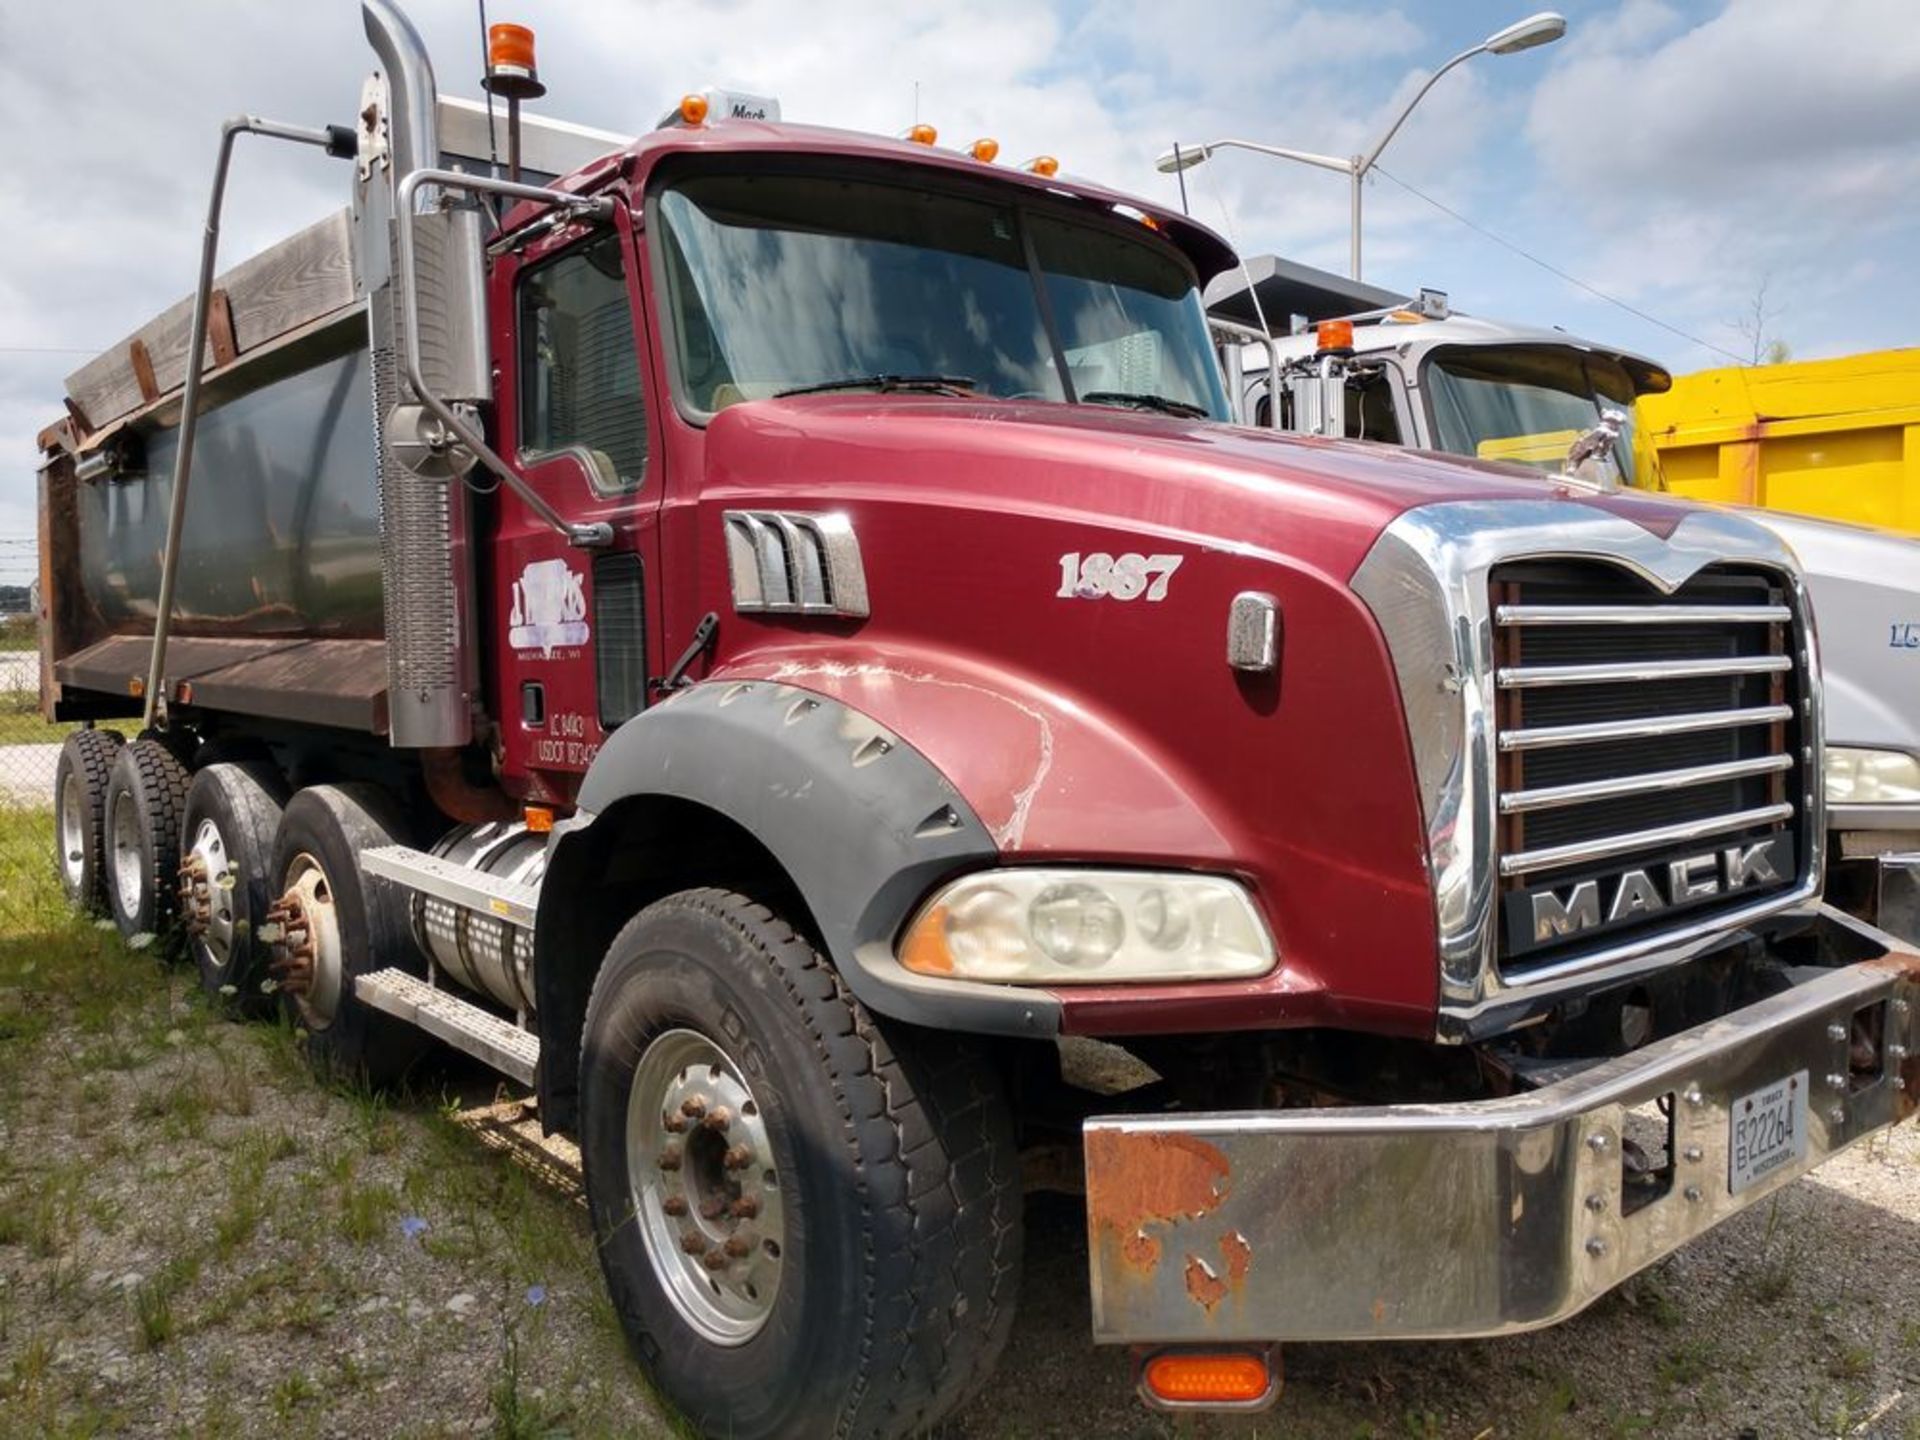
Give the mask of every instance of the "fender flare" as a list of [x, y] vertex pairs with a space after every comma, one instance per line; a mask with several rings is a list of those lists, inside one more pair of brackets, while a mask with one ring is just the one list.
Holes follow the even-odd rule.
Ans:
[[[555, 907], [566, 907], [579, 856], [591, 850], [594, 823], [626, 800], [657, 798], [689, 802], [724, 817], [759, 842], [789, 878], [806, 906], [828, 958], [857, 998], [871, 1010], [909, 1023], [978, 1033], [1049, 1036], [1059, 1033], [1060, 1004], [1047, 990], [940, 979], [906, 971], [892, 953], [896, 936], [915, 906], [943, 878], [996, 863], [1000, 854], [987, 828], [954, 786], [917, 750], [869, 716], [827, 696], [775, 682], [756, 680], [696, 684], [628, 721], [601, 747], [581, 787], [578, 814], [555, 828], [536, 926], [536, 954], [552, 956], [547, 938]], [[548, 987], [563, 983], [555, 965], [543, 960], [535, 976], [543, 1013]]]

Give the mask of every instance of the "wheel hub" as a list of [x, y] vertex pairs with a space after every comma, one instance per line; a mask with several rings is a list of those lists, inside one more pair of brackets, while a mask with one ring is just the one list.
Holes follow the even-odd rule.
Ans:
[[232, 953], [235, 921], [233, 894], [237, 878], [218, 827], [211, 819], [202, 820], [179, 870], [180, 909], [187, 931], [196, 942], [205, 945], [217, 963], [224, 965]]
[[332, 888], [317, 860], [304, 852], [296, 856], [289, 869], [287, 888], [268, 910], [259, 937], [271, 946], [268, 972], [277, 985], [293, 997], [309, 1028], [322, 1029], [332, 1022], [340, 1000], [342, 967], [338, 923]]
[[110, 862], [113, 882], [122, 915], [131, 919], [139, 914], [145, 890], [145, 871], [140, 821], [133, 795], [126, 789], [115, 794], [111, 818], [111, 849]]
[[743, 1344], [764, 1326], [778, 1289], [786, 1237], [782, 1194], [763, 1115], [738, 1066], [714, 1042], [694, 1031], [675, 1028], [655, 1038], [641, 1056], [628, 1102], [627, 1154], [635, 1214], [654, 1267], [680, 1315], [710, 1340], [727, 1345]]
[[84, 882], [87, 838], [87, 815], [79, 777], [69, 772], [61, 789], [59, 813], [59, 840], [61, 869], [69, 890], [77, 894]]

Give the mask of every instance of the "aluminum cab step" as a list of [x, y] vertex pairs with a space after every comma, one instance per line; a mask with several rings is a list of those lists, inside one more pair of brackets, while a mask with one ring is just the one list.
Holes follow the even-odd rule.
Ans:
[[357, 997], [371, 1006], [415, 1026], [473, 1056], [523, 1084], [533, 1086], [539, 1055], [538, 1037], [448, 991], [437, 989], [415, 976], [395, 967], [359, 976], [355, 981]]
[[478, 911], [523, 929], [533, 929], [539, 898], [539, 886], [508, 881], [406, 846], [388, 846], [362, 851], [360, 858], [364, 872], [467, 909]]

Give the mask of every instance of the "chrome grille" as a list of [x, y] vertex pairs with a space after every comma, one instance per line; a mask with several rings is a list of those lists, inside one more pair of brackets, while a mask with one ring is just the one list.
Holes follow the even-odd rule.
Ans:
[[[1577, 956], [1587, 948], [1645, 934], [1790, 887], [1804, 872], [1811, 839], [1799, 833], [1804, 766], [1796, 620], [1784, 581], [1765, 572], [1709, 568], [1669, 596], [1614, 565], [1590, 561], [1541, 561], [1495, 567], [1490, 576], [1495, 662], [1498, 858], [1503, 913], [1499, 946], [1502, 970], [1511, 976]], [[1777, 875], [1743, 872], [1737, 856], [1766, 840]], [[1742, 883], [1737, 887], [1717, 868], [1730, 848]], [[1543, 897], [1556, 926], [1541, 922]], [[1706, 894], [1702, 891], [1712, 869], [1718, 888]]]

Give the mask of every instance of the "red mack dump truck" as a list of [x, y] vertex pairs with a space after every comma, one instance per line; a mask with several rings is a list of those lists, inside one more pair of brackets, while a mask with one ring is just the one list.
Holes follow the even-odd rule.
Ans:
[[[388, 1080], [437, 1038], [533, 1088], [544, 1125], [578, 1138], [607, 1280], [642, 1365], [701, 1429], [730, 1436], [908, 1434], [946, 1414], [985, 1380], [1007, 1336], [1021, 1271], [1022, 1154], [1083, 1158], [1095, 1336], [1134, 1348], [1143, 1396], [1164, 1407], [1257, 1408], [1278, 1393], [1281, 1341], [1495, 1335], [1563, 1320], [1628, 1275], [1913, 1109], [1919, 955], [1821, 904], [1821, 701], [1813, 619], [1789, 549], [1740, 517], [1471, 462], [1232, 427], [1199, 293], [1233, 258], [1216, 235], [1144, 201], [970, 153], [782, 123], [770, 102], [696, 94], [637, 142], [517, 115], [539, 86], [525, 32], [502, 32], [489, 82], [510, 112], [503, 138], [473, 104], [440, 99], [419, 37], [390, 0], [364, 3], [377, 68], [350, 129], [235, 119], [224, 129], [199, 292], [69, 379], [66, 416], [41, 435], [45, 710], [60, 721], [143, 715], [141, 738], [77, 730], [55, 780], [62, 877], [131, 936], [180, 926], [211, 990], [290, 1011], [317, 1066]], [[345, 162], [349, 207], [221, 276], [214, 265], [226, 159], [240, 137], [322, 147]], [[1115, 1095], [1072, 1083], [1089, 1040], [1123, 1046], [1144, 1081]]]

